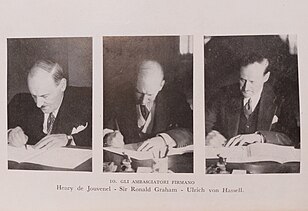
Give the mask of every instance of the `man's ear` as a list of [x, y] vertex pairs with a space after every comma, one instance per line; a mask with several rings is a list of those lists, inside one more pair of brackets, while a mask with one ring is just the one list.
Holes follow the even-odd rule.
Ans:
[[264, 58], [264, 60], [262, 62], [264, 65], [266, 69], [269, 65], [269, 62], [267, 58]]
[[162, 90], [162, 88], [163, 88], [165, 84], [165, 80], [162, 80], [160, 86], [160, 90]]
[[60, 82], [61, 90], [63, 93], [66, 89], [67, 85], [67, 80], [64, 78], [62, 78]]
[[[266, 71], [267, 67], [268, 69], [269, 63], [269, 62], [267, 58], [264, 58], [264, 60], [262, 62], [265, 68], [264, 71]], [[267, 72], [264, 76], [264, 83], [268, 81], [270, 74], [270, 72]]]
[[262, 77], [264, 77], [263, 80], [264, 78], [264, 83], [267, 82], [270, 76], [270, 72], [268, 72]]

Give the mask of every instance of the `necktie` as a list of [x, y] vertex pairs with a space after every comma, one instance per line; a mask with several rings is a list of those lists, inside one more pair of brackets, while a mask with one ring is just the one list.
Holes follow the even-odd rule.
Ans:
[[47, 134], [49, 135], [51, 133], [55, 119], [55, 115], [54, 117], [53, 113], [50, 113], [47, 120]]
[[150, 112], [149, 111], [145, 105], [140, 105], [140, 107], [141, 113], [144, 119], [147, 120], [148, 116]]
[[250, 97], [249, 99], [245, 105], [244, 106], [244, 114], [247, 119], [248, 119], [252, 112], [251, 99]]

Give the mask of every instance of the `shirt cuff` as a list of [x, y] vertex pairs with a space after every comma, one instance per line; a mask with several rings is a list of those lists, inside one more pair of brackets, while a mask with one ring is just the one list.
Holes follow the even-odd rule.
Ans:
[[261, 138], [261, 142], [259, 143], [265, 143], [265, 138], [263, 134], [260, 132], [258, 131], [254, 133], [260, 135]]
[[66, 146], [76, 146], [76, 142], [75, 144], [73, 135], [68, 135], [67, 138], [68, 138], [68, 142]]
[[108, 128], [104, 128], [106, 129], [103, 129], [103, 137], [107, 134], [114, 132], [114, 130]]
[[161, 133], [156, 136], [158, 136], [162, 137], [164, 140], [167, 146], [171, 147], [175, 147], [176, 146], [176, 142], [175, 141], [172, 137], [165, 133]]

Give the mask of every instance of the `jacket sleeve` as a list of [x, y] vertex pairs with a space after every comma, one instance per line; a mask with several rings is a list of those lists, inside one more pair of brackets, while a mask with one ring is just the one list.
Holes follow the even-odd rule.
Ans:
[[269, 131], [259, 131], [264, 137], [265, 138], [265, 142], [270, 143], [281, 145], [300, 147], [300, 132], [299, 113], [299, 109], [298, 105], [294, 103], [291, 99], [289, 99], [282, 104], [279, 117], [278, 122], [273, 124], [271, 130]]
[[293, 142], [286, 134], [278, 132], [270, 131], [257, 131], [262, 134], [264, 138], [266, 143], [270, 143], [279, 145], [292, 146], [293, 144]]
[[8, 129], [18, 127], [16, 126], [20, 126], [22, 129], [25, 123], [25, 114], [27, 113], [26, 108], [28, 105], [24, 103], [28, 103], [26, 102], [30, 101], [30, 103], [34, 100], [29, 98], [28, 94], [22, 93], [20, 94], [15, 95], [9, 103], [7, 107], [8, 121]]
[[186, 101], [186, 99], [184, 95], [174, 95], [171, 99], [174, 106], [170, 111], [172, 111], [171, 118], [171, 125], [173, 126], [164, 132], [169, 135], [176, 143], [176, 147], [182, 147], [193, 144], [193, 112], [190, 108], [189, 104]]
[[80, 125], [85, 127], [85, 129], [77, 133], [72, 135], [74, 139], [75, 144], [78, 146], [82, 146], [91, 147], [92, 145], [92, 89], [88, 88], [80, 88], [78, 89], [82, 91], [76, 92], [79, 94], [80, 92], [80, 98], [78, 106], [75, 113], [77, 115], [80, 122]]
[[75, 143], [77, 146], [81, 146], [90, 147], [92, 146], [92, 119], [91, 121], [90, 117], [86, 123], [87, 123], [86, 127], [87, 126], [84, 130], [78, 133], [72, 135]]

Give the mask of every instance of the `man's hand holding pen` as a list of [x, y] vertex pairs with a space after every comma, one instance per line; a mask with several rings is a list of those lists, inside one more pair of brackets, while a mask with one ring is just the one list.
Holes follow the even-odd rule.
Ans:
[[111, 147], [122, 148], [124, 147], [124, 138], [120, 131], [116, 130], [115, 131], [107, 133], [108, 134], [105, 134], [103, 139], [104, 146], [110, 147], [111, 145]]
[[18, 127], [9, 130], [8, 133], [8, 144], [15, 147], [25, 147], [27, 150], [26, 144], [28, 140], [28, 137], [24, 132], [21, 127], [17, 126]]
[[138, 147], [137, 151], [151, 151], [153, 155], [154, 158], [163, 158], [167, 156], [169, 150], [169, 146], [168, 146], [163, 138], [164, 137], [158, 136], [151, 138], [143, 142], [139, 148]]
[[206, 144], [207, 146], [220, 147], [228, 147], [248, 145], [254, 143], [264, 143], [264, 137], [260, 134], [256, 133], [250, 134], [240, 134], [235, 136], [228, 140], [221, 134], [217, 131], [213, 130], [206, 136]]

